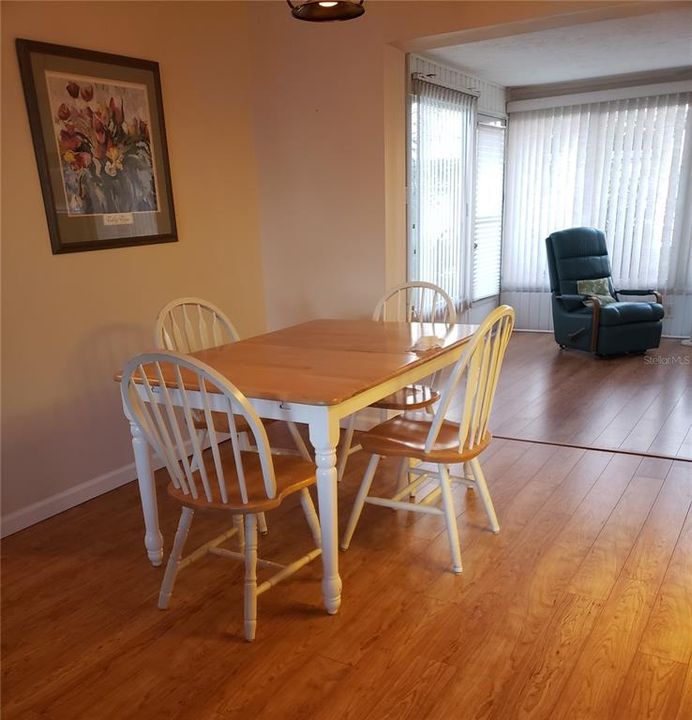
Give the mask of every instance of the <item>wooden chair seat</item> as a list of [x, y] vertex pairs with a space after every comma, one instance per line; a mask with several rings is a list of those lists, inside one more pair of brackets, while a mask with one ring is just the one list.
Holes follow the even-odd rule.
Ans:
[[423, 409], [438, 401], [440, 397], [440, 393], [428, 386], [422, 385], [411, 385], [403, 388], [398, 391], [387, 396], [379, 401], [371, 404], [371, 407], [388, 410], [406, 411]]
[[397, 416], [362, 434], [360, 443], [364, 451], [372, 454], [413, 458], [426, 462], [452, 464], [465, 462], [479, 455], [488, 445], [493, 436], [487, 430], [480, 443], [471, 448], [459, 446], [459, 425], [445, 420], [442, 424], [433, 451], [425, 453], [425, 446], [432, 423], [432, 416], [419, 413]]
[[205, 453], [204, 463], [210, 487], [212, 500], [208, 500], [204, 493], [199, 471], [195, 472], [196, 485], [200, 491], [197, 500], [176, 487], [170, 482], [167, 489], [170, 496], [184, 505], [197, 510], [208, 509], [224, 510], [235, 514], [258, 513], [267, 511], [279, 506], [285, 497], [315, 484], [315, 466], [299, 457], [287, 455], [276, 455], [272, 456], [276, 477], [276, 494], [274, 498], [267, 498], [264, 483], [260, 453], [243, 451], [241, 456], [247, 490], [248, 502], [244, 503], [241, 496], [236, 467], [229, 454], [221, 459], [228, 501], [223, 503], [215, 470], [214, 460], [211, 453]]

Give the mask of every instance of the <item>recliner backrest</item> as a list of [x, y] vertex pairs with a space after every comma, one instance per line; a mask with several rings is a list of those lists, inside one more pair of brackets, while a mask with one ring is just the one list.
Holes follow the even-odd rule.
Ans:
[[607, 278], [611, 293], [614, 292], [611, 276], [611, 269], [604, 234], [601, 230], [589, 227], [580, 227], [554, 232], [546, 239], [551, 292], [563, 294], [577, 294], [577, 280]]

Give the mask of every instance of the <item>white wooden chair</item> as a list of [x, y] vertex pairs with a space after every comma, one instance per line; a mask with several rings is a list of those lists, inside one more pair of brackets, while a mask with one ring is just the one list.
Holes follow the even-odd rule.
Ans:
[[[342, 548], [347, 550], [365, 503], [379, 505], [395, 509], [442, 515], [445, 519], [454, 573], [461, 573], [462, 567], [458, 531], [451, 490], [451, 482], [456, 481], [472, 487], [478, 491], [493, 532], [499, 532], [499, 525], [478, 457], [490, 443], [492, 437], [488, 429], [488, 422], [504, 356], [514, 325], [514, 309], [505, 305], [491, 312], [477, 330], [450, 374], [433, 417], [423, 412], [402, 414], [381, 424], [360, 436], [363, 450], [372, 454], [355, 501], [342, 541]], [[410, 458], [437, 466], [437, 472], [418, 466], [409, 469], [409, 474], [415, 478], [389, 498], [369, 496], [369, 492], [379, 461], [382, 456], [401, 457], [407, 464]], [[457, 400], [461, 401], [461, 421], [457, 424], [447, 418], [451, 406]], [[437, 478], [436, 487], [420, 499], [414, 494], [430, 478]], [[471, 467], [472, 475], [468, 476], [465, 469], [460, 477], [450, 475], [448, 465], [467, 464]], [[402, 499], [413, 492], [416, 500], [408, 503]], [[433, 505], [441, 495], [442, 509]]]
[[[456, 323], [456, 311], [453, 300], [443, 289], [432, 283], [421, 281], [402, 283], [389, 290], [377, 303], [372, 316], [373, 321], [424, 322]], [[384, 411], [397, 411], [401, 412], [422, 409], [430, 409], [440, 396], [436, 387], [439, 375], [435, 374], [429, 382], [408, 386], [386, 397], [370, 406]], [[355, 413], [349, 419], [339, 453], [337, 469], [337, 479], [341, 482], [349, 455], [361, 449], [361, 445], [352, 445], [356, 417]]]
[[[160, 349], [173, 350], [187, 354], [211, 347], [238, 341], [240, 337], [236, 329], [228, 317], [218, 307], [203, 299], [192, 297], [183, 297], [171, 301], [160, 310], [156, 319], [154, 335], [155, 346]], [[287, 422], [288, 428], [298, 452], [304, 459], [310, 459], [310, 455], [295, 423]], [[204, 419], [197, 415], [198, 427], [203, 437], [206, 430]], [[217, 431], [225, 432], [225, 428], [217, 423], [223, 422], [223, 417], [219, 416], [215, 418]], [[280, 454], [285, 451], [274, 447], [273, 454]], [[265, 419], [264, 424], [269, 424], [275, 421]], [[244, 432], [240, 426], [239, 431]]]
[[[181, 517], [159, 594], [159, 608], [167, 608], [177, 574], [184, 567], [208, 553], [245, 561], [244, 630], [247, 641], [254, 639], [257, 620], [257, 597], [321, 554], [321, 539], [319, 523], [308, 488], [316, 482], [313, 463], [295, 456], [272, 456], [264, 425], [251, 405], [239, 390], [212, 368], [182, 353], [162, 351], [142, 354], [129, 361], [122, 372], [121, 391], [125, 408], [153, 448], [163, 460], [170, 476], [168, 494], [182, 505]], [[287, 495], [298, 493], [316, 548], [289, 565], [284, 566], [257, 558], [257, 515], [278, 507]], [[192, 519], [196, 510], [226, 511], [229, 516], [229, 529], [183, 558], [182, 554]], [[210, 447], [203, 452], [192, 411], [193, 394], [198, 395], [206, 421]], [[241, 417], [254, 439], [257, 452], [242, 450], [236, 420]], [[230, 441], [221, 442], [212, 413], [225, 415]], [[276, 573], [258, 586], [256, 571], [257, 566], [278, 569]], [[237, 552], [220, 546], [232, 535], [238, 535], [240, 548]]]

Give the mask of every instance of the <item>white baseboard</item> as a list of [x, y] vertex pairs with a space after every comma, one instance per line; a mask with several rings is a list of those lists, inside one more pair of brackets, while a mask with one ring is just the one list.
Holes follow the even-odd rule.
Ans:
[[78, 505], [116, 488], [135, 480], [137, 475], [134, 462], [96, 477], [4, 516], [0, 520], [0, 537], [6, 537], [23, 529]]
[[[137, 476], [134, 462], [108, 472], [6, 515], [0, 517], [0, 537], [4, 538], [42, 521], [135, 480]], [[367, 408], [358, 412], [355, 426], [357, 430], [367, 430], [382, 421], [381, 411], [371, 408]], [[152, 453], [152, 469], [158, 469], [164, 465], [156, 455]], [[348, 420], [344, 420], [341, 424], [345, 427]]]
[[[0, 538], [4, 538], [39, 522], [138, 479], [134, 462], [108, 472], [21, 509], [0, 518]], [[163, 467], [165, 463], [161, 460], [157, 453], [151, 452], [151, 467], [154, 472]], [[203, 444], [204, 449], [209, 446], [208, 437]], [[188, 452], [193, 453], [188, 440], [187, 446]]]
[[[108, 472], [6, 515], [0, 517], [0, 538], [6, 537], [62, 512], [124, 485], [137, 479], [136, 468], [134, 462]], [[164, 463], [155, 452], [151, 452], [151, 468], [155, 471], [163, 467]], [[205, 448], [209, 446], [208, 437], [203, 444]], [[188, 443], [188, 453], [193, 451]]]

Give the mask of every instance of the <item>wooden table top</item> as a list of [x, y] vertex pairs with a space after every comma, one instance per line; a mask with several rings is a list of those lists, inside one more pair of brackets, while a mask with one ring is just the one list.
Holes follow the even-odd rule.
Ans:
[[[224, 375], [248, 397], [314, 405], [334, 405], [395, 377], [420, 364], [468, 341], [476, 329], [476, 325], [385, 322], [366, 320], [347, 320], [319, 319], [191, 354]], [[438, 338], [441, 347], [416, 352], [413, 346], [420, 337], [432, 335]]]

